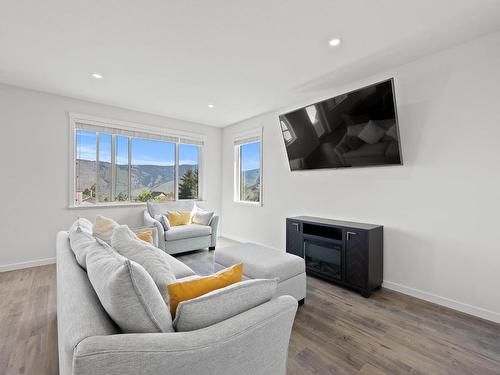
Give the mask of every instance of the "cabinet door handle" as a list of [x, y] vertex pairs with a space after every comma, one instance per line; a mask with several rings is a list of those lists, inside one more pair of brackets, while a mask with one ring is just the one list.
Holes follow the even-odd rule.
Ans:
[[346, 233], [347, 241], [350, 241], [353, 235], [354, 235], [358, 234], [354, 232], [349, 232], [349, 231]]
[[294, 227], [297, 232], [301, 231], [300, 230], [299, 224], [297, 223], [292, 223], [293, 228]]

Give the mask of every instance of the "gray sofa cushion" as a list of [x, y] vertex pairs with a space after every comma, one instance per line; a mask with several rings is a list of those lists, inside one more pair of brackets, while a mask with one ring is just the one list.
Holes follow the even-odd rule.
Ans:
[[211, 292], [196, 298], [186, 301], [180, 303], [177, 308], [176, 318], [173, 323], [175, 330], [179, 332], [191, 331], [207, 327], [225, 320], [257, 306], [270, 300], [276, 292], [278, 283], [276, 279], [258, 279], [254, 280], [243, 281]]
[[169, 230], [165, 232], [165, 241], [172, 241], [177, 240], [197, 237], [210, 236], [212, 232], [212, 228], [209, 226], [200, 225], [196, 224], [190, 224], [186, 225], [174, 226]]
[[82, 268], [86, 269], [86, 258], [89, 250], [93, 248], [96, 242], [95, 238], [93, 236], [93, 227], [92, 223], [88, 220], [83, 218], [78, 218], [69, 229], [69, 236], [71, 248], [75, 256], [78, 263]]
[[166, 255], [165, 259], [169, 264], [173, 273], [174, 273], [177, 282], [181, 279], [186, 277], [195, 276], [196, 274], [191, 268], [182, 262], [170, 255], [166, 253], [164, 254]]
[[101, 303], [108, 314], [123, 332], [132, 333], [161, 332], [173, 332], [171, 314], [152, 278], [142, 266], [120, 255], [104, 242], [98, 239], [94, 249], [89, 250], [87, 257], [87, 273], [90, 281]]
[[168, 255], [163, 251], [148, 243], [137, 238], [135, 234], [126, 225], [122, 225], [115, 228], [111, 237], [111, 245], [117, 252], [125, 257], [138, 263], [150, 274], [158, 288], [163, 299], [168, 305], [168, 292], [165, 286], [176, 281], [176, 278], [167, 259]]

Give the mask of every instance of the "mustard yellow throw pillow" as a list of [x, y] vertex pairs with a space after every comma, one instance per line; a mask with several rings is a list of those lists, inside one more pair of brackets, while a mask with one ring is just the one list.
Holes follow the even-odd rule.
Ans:
[[170, 224], [172, 226], [186, 225], [190, 223], [191, 217], [191, 212], [187, 211], [168, 211], [167, 213], [167, 217]]
[[230, 285], [241, 281], [243, 273], [243, 263], [239, 263], [216, 273], [212, 275], [182, 282], [174, 283], [167, 285], [171, 313], [174, 318], [177, 307], [180, 302], [195, 298], [217, 289], [223, 288]]
[[147, 229], [149, 230], [146, 230], [136, 233], [136, 235], [139, 239], [149, 243], [152, 245], [154, 245], [153, 234], [153, 230], [151, 229]]

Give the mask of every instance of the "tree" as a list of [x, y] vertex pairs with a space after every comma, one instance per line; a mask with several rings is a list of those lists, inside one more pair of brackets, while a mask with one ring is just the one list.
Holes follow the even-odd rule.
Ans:
[[149, 189], [145, 189], [137, 196], [136, 200], [142, 202], [146, 202], [152, 199], [152, 194], [150, 190]]
[[198, 198], [198, 169], [188, 169], [181, 178], [179, 185], [179, 199], [194, 199]]
[[128, 200], [128, 196], [125, 192], [121, 192], [116, 196], [116, 200], [119, 201], [126, 201]]
[[84, 189], [83, 194], [84, 199], [87, 198], [94, 198], [96, 195], [96, 184], [94, 184], [89, 188]]

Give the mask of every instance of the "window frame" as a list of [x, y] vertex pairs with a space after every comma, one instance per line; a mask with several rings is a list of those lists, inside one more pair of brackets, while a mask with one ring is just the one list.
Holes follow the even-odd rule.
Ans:
[[[234, 139], [234, 158], [233, 156], [234, 164], [234, 188], [233, 201], [240, 204], [263, 207], [263, 144], [262, 127], [260, 129], [238, 135]], [[259, 201], [253, 201], [241, 200], [241, 150], [241, 146], [253, 143], [260, 143], [259, 152]]]
[[[163, 141], [173, 143], [175, 147], [174, 184], [175, 192], [175, 201], [202, 201], [204, 189], [205, 151], [205, 134], [199, 133], [187, 132], [144, 124], [103, 118], [89, 115], [68, 112], [69, 120], [69, 194], [68, 207], [81, 209], [100, 207], [139, 206], [144, 205], [148, 202], [136, 202], [132, 200], [131, 193], [131, 185], [132, 175], [131, 171], [132, 161], [132, 138], [140, 138], [140, 136], [135, 137], [130, 135], [113, 134], [105, 131], [105, 129], [112, 129], [133, 132], [137, 132], [154, 136], [165, 136], [177, 139], [174, 141]], [[77, 130], [81, 128], [76, 124], [83, 124], [103, 128], [102, 132], [96, 131], [96, 166], [99, 166], [99, 134], [111, 134], [111, 202], [99, 202], [96, 195], [96, 204], [80, 205], [76, 204], [76, 188]], [[198, 150], [198, 197], [195, 199], [178, 199], [179, 171], [179, 148], [180, 144], [192, 144], [197, 146]], [[116, 182], [116, 136], [123, 136], [128, 137], [128, 201], [117, 201], [115, 196]], [[99, 168], [96, 167], [96, 175], [98, 178]], [[197, 143], [189, 143], [190, 140]]]

